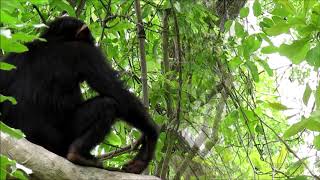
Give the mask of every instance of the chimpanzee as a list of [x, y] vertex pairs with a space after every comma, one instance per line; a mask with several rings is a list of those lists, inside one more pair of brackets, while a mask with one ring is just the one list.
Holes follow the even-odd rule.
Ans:
[[[90, 154], [90, 150], [103, 140], [118, 117], [143, 132], [142, 144], [135, 158], [123, 166], [122, 170], [133, 173], [140, 173], [146, 168], [153, 157], [159, 132], [158, 127], [151, 118], [143, 104], [131, 93], [126, 89], [119, 78], [118, 73], [106, 63], [104, 55], [94, 44], [94, 40], [88, 27], [80, 20], [70, 17], [60, 17], [48, 24], [48, 28], [39, 36], [47, 41], [36, 40], [26, 44], [29, 51], [21, 53], [11, 53], [2, 61], [15, 65], [17, 69], [10, 71], [0, 71], [0, 94], [15, 97], [18, 103], [14, 105], [8, 102], [0, 104], [1, 121], [12, 127], [20, 129], [25, 133], [27, 139], [77, 164], [102, 168], [102, 162]], [[86, 81], [99, 95], [86, 101], [82, 97], [79, 83]]]

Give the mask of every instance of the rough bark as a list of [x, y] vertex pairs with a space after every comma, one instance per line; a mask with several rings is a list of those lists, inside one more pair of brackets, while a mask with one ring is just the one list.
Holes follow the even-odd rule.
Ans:
[[140, 4], [140, 0], [135, 0], [135, 8], [137, 19], [137, 34], [139, 42], [140, 61], [141, 65], [141, 78], [142, 82], [143, 98], [143, 102], [146, 107], [150, 106], [149, 105], [148, 93], [147, 74], [146, 54], [145, 49], [145, 42], [146, 36], [143, 25], [141, 9]]
[[152, 176], [141, 175], [109, 171], [101, 169], [91, 167], [87, 167], [76, 165], [61, 157], [52, 153], [45, 149], [28, 141], [24, 138], [20, 139], [15, 139], [4, 133], [0, 132], [0, 153], [16, 161], [26, 167], [32, 169], [31, 179], [52, 180], [75, 180], [73, 179], [82, 180], [87, 180], [130, 179], [138, 179], [159, 180], [159, 178]]

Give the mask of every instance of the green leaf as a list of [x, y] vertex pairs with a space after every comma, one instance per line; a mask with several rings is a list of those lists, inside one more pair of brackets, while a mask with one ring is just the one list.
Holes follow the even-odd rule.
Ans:
[[35, 35], [30, 35], [25, 33], [19, 32], [12, 35], [12, 37], [13, 40], [24, 42], [29, 42], [35, 40], [33, 39], [37, 39], [37, 36]]
[[261, 38], [255, 35], [251, 35], [247, 37], [246, 37], [243, 42], [243, 52], [246, 59], [249, 59], [251, 54], [256, 51], [256, 50], [260, 48], [262, 42]]
[[259, 75], [257, 66], [252, 62], [251, 61], [247, 61], [246, 64], [250, 71], [254, 81], [257, 82], [259, 82]]
[[267, 47], [263, 47], [261, 50], [261, 53], [266, 54], [270, 54], [274, 53], [278, 51], [277, 47], [273, 46], [265, 46]]
[[320, 135], [319, 135], [315, 137], [314, 136], [313, 144], [317, 150], [320, 150]]
[[304, 120], [303, 120], [299, 122], [294, 124], [286, 130], [283, 136], [284, 138], [288, 138], [293, 136], [302, 131], [305, 127], [305, 125], [306, 121]]
[[271, 108], [281, 111], [289, 109], [286, 107], [286, 106], [279, 103], [274, 103], [268, 102], [268, 104]]
[[253, 13], [255, 17], [256, 15], [256, 17], [260, 15], [262, 11], [261, 8], [261, 3], [260, 5], [259, 0], [255, 0], [254, 4], [253, 5]]
[[294, 64], [298, 64], [305, 59], [307, 53], [309, 49], [310, 45], [306, 39], [300, 39], [302, 40], [297, 40], [293, 42], [293, 43], [289, 45], [287, 44], [283, 44], [279, 47], [279, 51], [280, 55], [282, 55], [288, 57]]
[[0, 48], [5, 51], [8, 52], [24, 52], [28, 50], [28, 48], [26, 46], [19, 43], [13, 40], [14, 39], [9, 39], [1, 35], [0, 36]]
[[295, 14], [296, 12], [295, 8], [289, 0], [279, 0], [281, 1], [277, 1], [281, 4], [283, 5], [281, 6], [277, 6], [280, 7], [282, 8], [282, 11], [286, 10], [288, 13], [289, 14]]
[[0, 93], [0, 103], [1, 103], [7, 100], [11, 102], [13, 105], [17, 104], [17, 100], [16, 102], [15, 98], [7, 96], [1, 95]]
[[307, 129], [312, 131], [316, 131], [320, 132], [320, 111], [316, 111], [312, 113], [310, 117], [306, 119], [302, 119], [302, 120], [294, 124], [287, 130], [285, 132], [283, 136], [286, 138], [288, 138], [295, 135], [301, 131], [306, 128]]
[[283, 33], [288, 33], [291, 26], [290, 24], [284, 23], [279, 23], [277, 24], [276, 24], [269, 28], [265, 28], [266, 33], [271, 36], [275, 36], [279, 35]]
[[303, 158], [302, 160], [299, 160], [293, 163], [291, 163], [286, 173], [286, 174], [290, 174], [291, 176], [295, 176], [299, 175], [304, 172], [304, 167], [303, 162], [307, 160], [307, 158]]
[[23, 8], [20, 3], [19, 1], [13, 0], [1, 0], [0, 3], [1, 10], [4, 10], [8, 12], [13, 12], [16, 8], [20, 9], [24, 9]]
[[110, 144], [114, 145], [119, 146], [121, 145], [121, 138], [116, 134], [112, 131], [108, 134], [107, 139], [107, 140]]
[[19, 130], [11, 128], [6, 125], [2, 122], [0, 120], [0, 131], [1, 131], [8, 134], [13, 137], [19, 139], [23, 138], [24, 136], [24, 134]]
[[320, 80], [316, 90], [315, 97], [315, 101], [317, 109], [318, 110], [320, 110]]
[[241, 9], [240, 12], [240, 18], [244, 18], [248, 16], [249, 12], [249, 8], [247, 7], [245, 7]]
[[305, 105], [307, 105], [311, 94], [312, 92], [312, 91], [308, 83], [307, 83], [303, 96], [303, 101]]
[[234, 69], [239, 67], [242, 62], [242, 61], [239, 56], [237, 56], [235, 57], [227, 63], [230, 65], [230, 68]]
[[16, 67], [15, 66], [4, 62], [0, 62], [0, 70], [11, 71], [9, 70], [16, 69]]
[[[2, 168], [0, 168], [0, 180], [6, 180], [6, 175], [7, 177], [8, 172]], [[2, 163], [2, 159], [0, 159], [1, 164]], [[1, 154], [1, 156], [2, 156], [2, 155]]]
[[147, 17], [148, 15], [152, 14], [152, 7], [150, 5], [146, 5], [143, 9], [142, 13], [142, 17], [143, 19]]
[[234, 21], [229, 20], [228, 19], [224, 25], [225, 28], [225, 32], [228, 32], [229, 31], [231, 26], [233, 22]]
[[44, 5], [48, 4], [48, 0], [29, 0], [32, 4], [39, 5]]
[[275, 6], [275, 7], [271, 13], [272, 15], [281, 17], [284, 18], [282, 17], [287, 17], [290, 13], [289, 11], [282, 6], [280, 5], [279, 5]]
[[265, 28], [269, 28], [273, 27], [275, 23], [274, 23], [272, 19], [268, 18], [263, 18], [263, 20], [260, 24], [260, 26], [264, 27]]
[[317, 46], [308, 51], [307, 55], [306, 56], [306, 61], [311, 65], [315, 67], [316, 69], [320, 67], [320, 43], [318, 43]]
[[20, 180], [28, 180], [28, 179], [22, 171], [18, 169], [19, 170], [15, 170], [12, 174], [12, 176]]
[[[76, 16], [75, 11], [71, 5], [65, 0], [53, 0], [50, 2], [50, 6], [54, 6], [58, 8], [59, 10], [63, 11], [67, 11], [70, 16]], [[43, 1], [47, 1], [45, 0], [40, 0]]]
[[311, 9], [314, 4], [316, 1], [314, 0], [304, 0], [304, 12], [307, 13], [309, 9]]
[[14, 161], [12, 161], [7, 157], [1, 154], [0, 155], [0, 163], [1, 161], [0, 165], [0, 169], [6, 169], [6, 166], [11, 165], [15, 164], [14, 163]]
[[262, 66], [269, 76], [273, 76], [273, 70], [272, 70], [267, 62], [262, 60], [259, 60], [258, 63]]
[[0, 12], [0, 18], [1, 16], [0, 22], [7, 24], [14, 25], [18, 23], [18, 20], [14, 17], [13, 17], [4, 11], [2, 9]]
[[174, 4], [174, 6], [177, 11], [177, 12], [181, 12], [181, 7], [179, 2], [177, 0]]
[[306, 122], [304, 126], [305, 126], [305, 128], [309, 130], [314, 131], [320, 132], [320, 111], [316, 111], [312, 112], [312, 113], [309, 118], [305, 119]]
[[276, 167], [279, 169], [281, 169], [282, 166], [285, 161], [286, 158], [288, 154], [287, 148], [283, 145], [281, 146], [281, 150], [277, 158], [276, 163]]
[[236, 36], [240, 38], [244, 36], [245, 32], [243, 26], [238, 22], [236, 22], [235, 25], [235, 30]]

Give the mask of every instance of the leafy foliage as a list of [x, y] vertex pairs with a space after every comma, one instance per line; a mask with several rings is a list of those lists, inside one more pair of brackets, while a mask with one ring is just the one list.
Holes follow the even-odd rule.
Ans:
[[[320, 2], [315, 0], [261, 0], [249, 1], [239, 12], [238, 18], [224, 20], [213, 2], [208, 1], [142, 0], [142, 14], [146, 36], [146, 52], [148, 72], [148, 82], [150, 105], [150, 112], [155, 120], [162, 128], [155, 159], [147, 172], [169, 179], [179, 178], [204, 179], [270, 179], [274, 178], [287, 179], [310, 179], [319, 174], [319, 155], [305, 153], [307, 145], [312, 153], [320, 150], [320, 115], [320, 84], [319, 79], [320, 57]], [[48, 21], [65, 13], [73, 16], [77, 16], [88, 24], [98, 44], [114, 67], [121, 73], [123, 79], [134, 93], [140, 95], [141, 89], [139, 47], [137, 43], [136, 16], [133, 5], [134, 0], [95, 0], [87, 1], [82, 8], [80, 0], [2, 0], [1, 7], [0, 47], [5, 54], [12, 52], [24, 52], [28, 50], [24, 43], [38, 38], [40, 28], [46, 28], [42, 18]], [[138, 131], [123, 123], [117, 123], [113, 130], [92, 153], [99, 154], [115, 150], [132, 142], [139, 137]], [[165, 11], [169, 13], [168, 52], [164, 52], [163, 24]], [[132, 156], [131, 152], [106, 161], [107, 165], [118, 166]], [[1, 178], [5, 178], [4, 167], [14, 166], [14, 162], [1, 155]], [[84, 83], [81, 87], [85, 99], [94, 97], [97, 93]], [[183, 82], [179, 82], [178, 46], [180, 42], [183, 59], [181, 75]], [[20, 137], [20, 134], [1, 123], [1, 131]], [[14, 70], [15, 66], [0, 62], [0, 70]], [[13, 98], [2, 95], [0, 90], [0, 102], [9, 101], [17, 103]], [[169, 70], [165, 70], [164, 53], [169, 55]], [[293, 102], [284, 100], [287, 94], [299, 100]], [[175, 19], [178, 26], [180, 41], [176, 37]], [[290, 92], [298, 92], [299, 87], [305, 87], [302, 93], [294, 95]], [[288, 86], [283, 93], [280, 82], [285, 82]], [[9, 172], [13, 177], [24, 179], [20, 175]], [[283, 67], [281, 61], [285, 56], [287, 64]], [[291, 84], [295, 84], [296, 89], [291, 89]], [[225, 27], [223, 31], [218, 27]]]

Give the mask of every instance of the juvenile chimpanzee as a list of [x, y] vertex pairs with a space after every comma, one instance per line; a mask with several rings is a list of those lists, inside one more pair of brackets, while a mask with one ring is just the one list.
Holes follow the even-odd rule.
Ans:
[[[134, 159], [123, 166], [123, 171], [134, 173], [141, 173], [147, 166], [153, 157], [158, 136], [158, 127], [150, 117], [142, 103], [123, 86], [115, 70], [105, 62], [105, 58], [99, 48], [95, 47], [93, 38], [89, 29], [82, 21], [71, 17], [61, 17], [48, 24], [49, 28], [44, 31], [40, 37], [46, 39], [46, 42], [37, 40], [27, 44], [29, 51], [22, 53], [11, 53], [3, 61], [15, 65], [18, 69], [11, 71], [0, 71], [0, 94], [16, 97], [18, 105], [12, 105], [8, 102], [1, 104], [0, 108], [2, 121], [12, 127], [20, 129], [26, 134], [27, 139], [34, 143], [38, 144], [55, 153], [66, 158], [74, 163], [102, 168], [102, 162], [90, 154], [90, 150], [103, 140], [105, 136], [110, 130], [116, 119], [120, 118], [137, 128], [143, 132], [142, 145]], [[100, 95], [85, 102], [82, 97], [79, 85], [84, 80]]]

